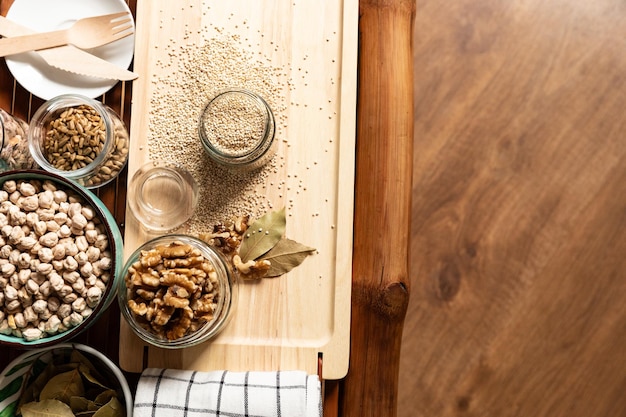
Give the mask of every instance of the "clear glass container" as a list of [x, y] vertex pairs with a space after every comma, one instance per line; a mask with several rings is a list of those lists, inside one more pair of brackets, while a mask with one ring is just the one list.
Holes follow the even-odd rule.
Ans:
[[37, 164], [32, 157], [28, 145], [28, 136], [29, 128], [28, 123], [21, 119], [10, 114], [0, 108], [0, 141], [1, 145], [0, 152], [0, 172], [13, 170], [37, 168]]
[[223, 166], [234, 169], [249, 170], [260, 168], [270, 160], [275, 151], [275, 120], [272, 110], [264, 99], [252, 91], [232, 89], [220, 92], [208, 102], [201, 114], [199, 121], [199, 134], [202, 145], [210, 158]]
[[[48, 346], [25, 350], [8, 364], [0, 373], [0, 411], [2, 416], [14, 416], [19, 405], [24, 403], [26, 398], [30, 398], [39, 392], [44, 385], [41, 382], [50, 380], [51, 375], [62, 373], [66, 370], [74, 369], [76, 360], [85, 358], [99, 373], [84, 372], [81, 367], [81, 374], [87, 375], [91, 374], [92, 381], [101, 385], [95, 390], [90, 390], [94, 394], [109, 389], [113, 391], [123, 408], [117, 410], [115, 416], [124, 417], [133, 417], [133, 393], [124, 373], [106, 354], [93, 347], [75, 342], [59, 343]], [[98, 415], [114, 415], [103, 409]], [[59, 415], [49, 411], [39, 415]], [[95, 409], [87, 415], [94, 415]], [[66, 400], [71, 397], [63, 395]], [[78, 357], [75, 352], [81, 353]], [[66, 413], [63, 415], [74, 415]]]
[[40, 167], [49, 172], [64, 176], [88, 188], [94, 188], [104, 185], [116, 178], [127, 162], [129, 150], [129, 136], [125, 125], [119, 116], [111, 108], [96, 100], [77, 94], [68, 94], [55, 97], [44, 103], [35, 113], [30, 122], [28, 140], [31, 154]]
[[127, 196], [129, 207], [141, 226], [149, 231], [165, 231], [174, 229], [181, 225], [191, 217], [197, 204], [198, 192], [198, 186], [191, 173], [176, 164], [162, 161], [152, 161], [142, 166], [136, 171], [131, 179]]
[[[235, 311], [238, 289], [238, 276], [228, 259], [214, 247], [196, 237], [179, 234], [159, 236], [143, 244], [131, 255], [123, 269], [118, 288], [118, 300], [122, 314], [135, 334], [148, 343], [157, 347], [173, 349], [193, 346], [211, 339], [224, 329]], [[200, 279], [201, 274], [181, 279], [182, 264], [186, 271], [208, 271], [205, 280]], [[207, 280], [212, 280], [212, 285], [207, 285]], [[199, 252], [190, 253], [189, 248]], [[201, 262], [203, 266], [199, 266], [196, 262]]]

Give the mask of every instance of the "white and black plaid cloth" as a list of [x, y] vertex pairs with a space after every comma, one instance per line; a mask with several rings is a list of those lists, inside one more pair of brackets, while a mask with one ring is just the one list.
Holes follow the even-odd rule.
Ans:
[[203, 372], [184, 370], [147, 368], [142, 374], [139, 380], [134, 403], [133, 417], [209, 417], [213, 416], [230, 417], [321, 417], [321, 384], [317, 375], [310, 375], [302, 371], [257, 372], [241, 372], [221, 371]]

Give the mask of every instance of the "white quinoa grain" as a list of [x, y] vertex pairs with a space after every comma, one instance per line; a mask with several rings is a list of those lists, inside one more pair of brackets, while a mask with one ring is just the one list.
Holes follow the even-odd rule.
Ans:
[[[190, 234], [205, 232], [214, 224], [229, 220], [239, 215], [247, 214], [254, 218], [258, 218], [273, 207], [267, 192], [267, 182], [270, 175], [275, 176], [284, 165], [284, 157], [278, 155], [283, 144], [282, 131], [286, 123], [285, 111], [286, 107], [285, 90], [291, 87], [285, 79], [287, 72], [285, 68], [268, 65], [268, 60], [259, 59], [257, 53], [243, 47], [239, 36], [226, 33], [223, 29], [212, 27], [216, 32], [215, 36], [207, 39], [203, 45], [170, 43], [167, 47], [168, 55], [171, 59], [167, 62], [159, 61], [158, 65], [168, 70], [152, 80], [155, 90], [152, 96], [149, 117], [148, 150], [151, 160], [174, 160], [192, 173], [199, 186], [198, 205], [195, 213], [185, 226]], [[263, 168], [250, 172], [230, 171], [214, 164], [205, 153], [198, 136], [198, 119], [202, 110], [210, 98], [220, 91], [233, 88], [251, 90], [263, 97], [268, 103], [276, 118], [276, 137], [279, 144], [278, 152]]]

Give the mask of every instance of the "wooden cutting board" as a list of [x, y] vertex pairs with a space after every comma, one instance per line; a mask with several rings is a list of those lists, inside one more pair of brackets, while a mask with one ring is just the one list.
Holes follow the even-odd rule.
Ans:
[[[120, 364], [124, 370], [139, 372], [147, 366], [203, 370], [252, 370], [301, 369], [317, 374], [319, 358], [323, 358], [323, 379], [338, 379], [344, 377], [348, 369], [349, 341], [356, 102], [356, 73], [358, 1], [321, 2], [317, 0], [211, 1], [190, 0], [186, 1], [142, 0], [137, 2], [134, 71], [140, 75], [133, 85], [129, 179], [142, 164], [161, 155], [157, 143], [175, 147], [181, 140], [181, 125], [189, 123], [186, 140], [193, 140], [193, 127], [197, 122], [197, 105], [182, 115], [180, 102], [198, 103], [198, 96], [208, 95], [230, 76], [216, 77], [210, 60], [199, 61], [193, 56], [198, 47], [208, 46], [208, 53], [218, 53], [225, 44], [234, 61], [249, 56], [272, 77], [275, 87], [265, 90], [276, 114], [278, 150], [271, 171], [251, 190], [244, 188], [242, 192], [255, 194], [254, 201], [272, 209], [287, 208], [287, 237], [318, 249], [304, 263], [284, 276], [240, 285], [236, 314], [228, 326], [216, 339], [192, 348], [168, 350], [145, 346], [121, 319]], [[125, 257], [150, 237], [127, 210], [125, 233]], [[198, 66], [206, 65], [213, 76], [199, 82]], [[246, 84], [246, 74], [236, 74], [231, 81]], [[199, 229], [186, 226], [182, 228], [192, 234]], [[168, 126], [162, 119], [169, 114], [173, 116]], [[185, 159], [173, 152], [172, 159]]]

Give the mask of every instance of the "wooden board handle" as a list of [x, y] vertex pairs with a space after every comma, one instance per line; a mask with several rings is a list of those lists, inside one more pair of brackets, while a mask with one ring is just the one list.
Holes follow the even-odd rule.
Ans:
[[350, 368], [341, 388], [342, 392], [339, 409], [342, 416], [396, 416], [399, 360], [403, 324], [409, 298], [409, 279], [408, 274], [413, 148], [413, 73], [412, 36], [415, 13], [415, 0], [362, 0], [360, 4], [357, 127], [352, 310]]

